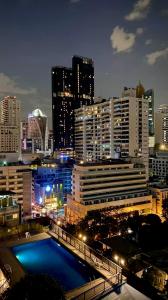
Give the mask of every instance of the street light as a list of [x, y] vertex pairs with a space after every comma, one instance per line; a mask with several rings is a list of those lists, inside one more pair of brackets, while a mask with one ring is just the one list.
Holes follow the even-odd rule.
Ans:
[[84, 242], [86, 242], [87, 238], [86, 236], [80, 233], [79, 233], [78, 237], [80, 237], [78, 238]]
[[125, 264], [125, 260], [116, 254], [114, 255], [114, 259], [120, 266], [124, 266]]
[[59, 226], [61, 225], [61, 221], [59, 219], [57, 222], [58, 227]]

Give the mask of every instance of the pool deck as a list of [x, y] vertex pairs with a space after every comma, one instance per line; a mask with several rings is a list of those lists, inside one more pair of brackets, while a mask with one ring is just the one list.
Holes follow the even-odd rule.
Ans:
[[[67, 292], [66, 295], [66, 299], [70, 300], [71, 299], [77, 296], [91, 288], [102, 282], [103, 282], [103, 278], [104, 278], [108, 279], [112, 277], [112, 274], [103, 268], [101, 267], [97, 267], [95, 263], [90, 259], [88, 257], [86, 262], [86, 258], [83, 253], [82, 253], [74, 247], [68, 243], [66, 242], [61, 238], [60, 237], [58, 238], [57, 234], [53, 233], [53, 231], [49, 231], [49, 234], [55, 238], [60, 241], [61, 245], [62, 244], [72, 252], [88, 264], [93, 268], [100, 274], [100, 278], [97, 279], [80, 287]], [[115, 277], [114, 279], [114, 285], [115, 283]], [[109, 283], [109, 289], [111, 285]], [[123, 280], [124, 283], [125, 280]], [[126, 278], [122, 278], [124, 279]], [[101, 277], [102, 276], [102, 279]]]
[[15, 246], [26, 243], [41, 240], [46, 239], [50, 237], [48, 234], [44, 233], [40, 233], [29, 237], [30, 238], [23, 238], [18, 240], [18, 239], [7, 241], [1, 241], [0, 244], [0, 256], [1, 262], [3, 265], [8, 264], [10, 265], [12, 270], [11, 279], [11, 285], [13, 285], [21, 279], [25, 275], [25, 271], [23, 269], [21, 265], [13, 254], [10, 248], [14, 246]]
[[[97, 279], [87, 283], [84, 285], [75, 289], [66, 292], [66, 299], [69, 300], [77, 296], [100, 283], [103, 282], [103, 278], [107, 278], [107, 279], [111, 278], [112, 274], [106, 270], [101, 267], [97, 267], [94, 262], [90, 259], [87, 258], [87, 262], [84, 255], [75, 248], [69, 244], [59, 237], [59, 240], [57, 235], [51, 231], [50, 230], [49, 234], [45, 233], [42, 233], [31, 236], [28, 238], [24, 238], [7, 241], [4, 241], [0, 242], [0, 254], [1, 262], [3, 265], [8, 264], [10, 265], [12, 270], [11, 279], [11, 285], [13, 285], [21, 279], [25, 275], [25, 271], [24, 270], [19, 262], [13, 254], [11, 250], [12, 247], [23, 244], [35, 241], [38, 241], [46, 239], [53, 237], [60, 241], [61, 245], [62, 244], [73, 253], [84, 261], [85, 261], [93, 268], [99, 272], [100, 276], [101, 277]], [[109, 287], [110, 289], [110, 285], [109, 283]]]

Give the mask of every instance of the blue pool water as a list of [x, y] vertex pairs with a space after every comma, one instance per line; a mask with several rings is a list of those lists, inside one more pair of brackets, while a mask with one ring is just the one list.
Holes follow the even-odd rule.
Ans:
[[82, 262], [80, 261], [57, 242], [51, 238], [45, 240], [34, 242], [24, 244], [13, 247], [12, 250], [16, 257], [20, 262], [25, 270], [29, 273], [40, 273], [47, 274], [57, 279], [64, 289], [65, 291], [70, 290], [80, 286], [88, 282], [92, 279], [98, 278], [96, 271], [90, 268]]

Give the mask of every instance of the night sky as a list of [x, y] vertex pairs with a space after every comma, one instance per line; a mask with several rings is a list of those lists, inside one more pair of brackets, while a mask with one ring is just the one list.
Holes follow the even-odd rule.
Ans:
[[134, 87], [140, 79], [146, 88], [154, 88], [155, 94], [155, 107], [162, 103], [168, 102], [168, 0], [162, 0], [39, 0], [0, 0], [0, 96], [9, 95], [16, 95], [21, 101], [24, 116], [33, 109], [39, 107], [51, 118], [51, 85], [50, 70], [52, 66], [57, 65], [71, 66], [71, 59], [74, 54], [93, 58], [95, 65], [95, 95], [105, 97], [120, 96], [123, 86]]

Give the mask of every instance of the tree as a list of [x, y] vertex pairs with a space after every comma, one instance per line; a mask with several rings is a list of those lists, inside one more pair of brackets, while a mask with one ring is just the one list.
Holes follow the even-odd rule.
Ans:
[[9, 300], [38, 300], [36, 299], [44, 300], [48, 299], [53, 300], [65, 300], [64, 293], [62, 289], [56, 280], [47, 275], [40, 274], [35, 275], [31, 275], [29, 274], [24, 277], [11, 288], [8, 290], [6, 299]]

